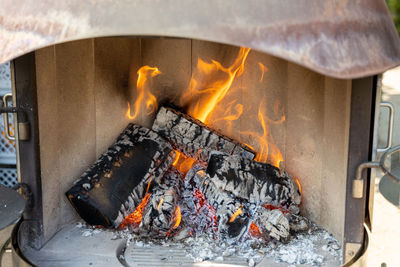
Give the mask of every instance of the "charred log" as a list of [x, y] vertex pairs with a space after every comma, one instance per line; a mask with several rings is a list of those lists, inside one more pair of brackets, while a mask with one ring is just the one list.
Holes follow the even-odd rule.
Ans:
[[254, 157], [254, 153], [250, 151], [250, 149], [239, 143], [211, 129], [201, 122], [185, 114], [179, 112], [171, 108], [161, 107], [153, 124], [152, 129], [168, 140], [175, 149], [185, 154], [185, 155], [204, 163], [208, 160], [209, 156], [212, 151], [220, 151], [229, 154], [237, 154], [243, 157], [251, 159]]
[[200, 166], [196, 166], [188, 173], [185, 179], [186, 187], [193, 187], [198, 189], [204, 196], [210, 205], [214, 208], [216, 217], [218, 222], [218, 233], [219, 237], [229, 242], [234, 242], [242, 238], [247, 233], [251, 220], [250, 221], [251, 214], [255, 209], [255, 205], [251, 205], [251, 204], [234, 196], [234, 195], [219, 188], [215, 185], [210, 177], [202, 170]]
[[152, 190], [150, 200], [145, 209], [141, 224], [142, 228], [150, 233], [157, 235], [165, 236], [168, 232], [172, 231], [177, 223], [176, 216], [177, 211], [181, 185], [181, 181], [183, 181], [183, 174], [174, 168], [172, 166], [164, 176], [161, 183], [155, 186]]
[[264, 238], [264, 239], [268, 240], [270, 237], [275, 239], [279, 241], [286, 241], [290, 234], [290, 225], [288, 220], [280, 209], [269, 210], [262, 207], [259, 207], [256, 213], [255, 220], [256, 225], [259, 227]]
[[273, 205], [278, 207], [283, 206], [294, 211], [299, 209], [289, 207], [300, 204], [301, 198], [297, 185], [289, 174], [271, 165], [257, 162], [235, 155], [228, 155], [220, 153], [213, 153], [210, 158], [206, 172], [210, 177], [215, 186], [221, 190], [229, 192], [238, 198], [246, 200], [251, 203], [259, 203]]
[[150, 182], [155, 182], [159, 181], [165, 172], [173, 162], [175, 154], [171, 146], [162, 138], [158, 134], [151, 130], [137, 125], [129, 124], [128, 126], [109, 149], [77, 180], [72, 188], [66, 192], [67, 197], [77, 212], [88, 224], [95, 225], [101, 225], [105, 227], [117, 227], [126, 215], [132, 212], [142, 199]]

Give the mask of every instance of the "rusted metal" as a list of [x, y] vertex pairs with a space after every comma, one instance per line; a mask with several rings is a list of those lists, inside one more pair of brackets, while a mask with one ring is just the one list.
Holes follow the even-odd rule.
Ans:
[[260, 0], [241, 1], [207, 0], [200, 1], [192, 0], [124, 0], [120, 1], [98, 0], [90, 1], [70, 0], [60, 1], [38, 0], [0, 0], [0, 63], [45, 46], [78, 39], [106, 36], [164, 36], [200, 39], [248, 47], [277, 56], [302, 65], [323, 74], [339, 78], [355, 78], [379, 73], [400, 64], [400, 42], [384, 0], [359, 0], [355, 1], [341, 0], [322, 1], [318, 0], [292, 0], [288, 1]]

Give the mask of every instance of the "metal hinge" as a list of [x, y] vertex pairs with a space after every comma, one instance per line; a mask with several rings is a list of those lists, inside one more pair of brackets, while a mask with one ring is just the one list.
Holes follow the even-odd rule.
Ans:
[[[0, 109], [0, 115], [2, 112], [3, 116], [4, 124], [4, 129], [5, 137], [9, 140], [13, 141], [17, 139], [14, 132], [10, 130], [9, 116], [9, 113], [15, 113], [22, 114], [25, 112], [24, 111], [16, 107], [11, 106], [8, 106], [8, 102], [13, 99], [12, 98], [12, 93], [8, 93], [3, 96], [3, 105]], [[30, 127], [29, 122], [19, 122], [17, 123], [18, 131], [18, 136], [19, 140], [29, 140], [30, 134]]]

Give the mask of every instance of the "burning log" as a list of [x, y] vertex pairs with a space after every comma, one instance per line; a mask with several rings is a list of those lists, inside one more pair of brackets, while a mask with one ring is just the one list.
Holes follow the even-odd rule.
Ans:
[[255, 205], [250, 204], [245, 201], [239, 199], [232, 194], [223, 190], [222, 190], [215, 185], [210, 177], [202, 170], [200, 165], [197, 165], [189, 171], [185, 179], [186, 187], [196, 187], [204, 196], [210, 205], [214, 208], [216, 217], [218, 222], [218, 231], [219, 237], [230, 242], [234, 242], [242, 238], [247, 233], [250, 223], [250, 215], [252, 210], [255, 210]]
[[174, 160], [175, 153], [170, 145], [154, 131], [137, 125], [129, 124], [111, 147], [84, 173], [81, 176], [71, 189], [66, 192], [67, 197], [77, 212], [88, 224], [95, 225], [101, 225], [105, 227], [117, 227], [121, 222], [139, 203], [149, 188], [150, 183], [158, 182]]
[[150, 200], [145, 209], [141, 224], [144, 230], [150, 231], [157, 235], [161, 234], [163, 236], [179, 226], [178, 219], [180, 209], [178, 205], [178, 200], [180, 193], [181, 181], [183, 181], [183, 174], [174, 168], [172, 166], [167, 172], [163, 178], [163, 181], [152, 189]]
[[247, 147], [229, 138], [222, 135], [211, 129], [203, 123], [187, 115], [170, 108], [165, 107], [161, 107], [153, 124], [152, 129], [168, 140], [174, 148], [182, 153], [203, 163], [207, 163], [210, 153], [213, 151], [218, 151], [230, 154], [237, 154], [245, 158], [254, 159], [254, 153]]
[[206, 171], [217, 188], [229, 192], [238, 198], [246, 200], [251, 203], [269, 204], [278, 207], [286, 207], [292, 211], [298, 212], [297, 206], [300, 204], [301, 198], [297, 185], [289, 174], [269, 164], [261, 163], [235, 155], [228, 155], [220, 153], [213, 153], [210, 158], [208, 166]]

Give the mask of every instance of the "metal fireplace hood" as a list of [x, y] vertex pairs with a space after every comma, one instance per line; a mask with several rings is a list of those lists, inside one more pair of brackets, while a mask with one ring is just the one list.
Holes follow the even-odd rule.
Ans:
[[353, 1], [341, 0], [334, 1], [304, 0], [277, 1], [273, 0], [226, 1], [222, 0], [145, 0], [121, 1], [99, 0], [90, 1], [70, 0], [61, 1], [39, 0], [0, 0], [0, 63], [10, 60], [31, 51], [50, 45], [79, 39], [109, 36], [161, 36], [191, 38], [249, 47], [287, 60], [304, 66], [322, 74], [338, 78], [356, 78], [376, 74], [400, 64], [400, 42], [384, 0], [357, 0]]

